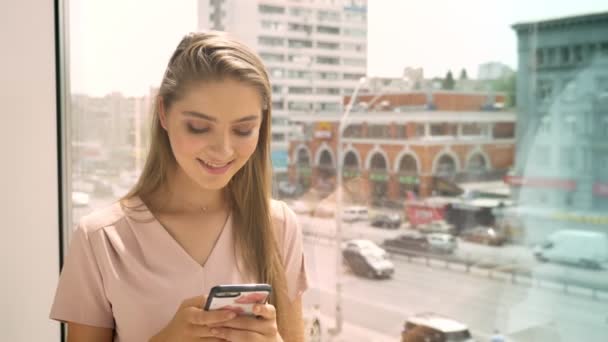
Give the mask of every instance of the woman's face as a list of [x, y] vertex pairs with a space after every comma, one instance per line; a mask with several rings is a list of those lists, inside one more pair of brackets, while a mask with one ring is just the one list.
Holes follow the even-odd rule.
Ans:
[[191, 86], [180, 100], [176, 101], [167, 109], [161, 102], [160, 117], [162, 126], [167, 131], [173, 153], [181, 170], [202, 188], [216, 190], [225, 187], [234, 175], [248, 160], [255, 150], [258, 142], [259, 132], [262, 121], [262, 99], [257, 89], [250, 85], [228, 78], [220, 81], [205, 82]]

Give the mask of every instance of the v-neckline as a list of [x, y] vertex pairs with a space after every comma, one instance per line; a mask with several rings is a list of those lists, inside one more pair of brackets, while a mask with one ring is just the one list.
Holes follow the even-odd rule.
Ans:
[[181, 255], [180, 258], [185, 258], [199, 270], [206, 270], [212, 257], [216, 254], [217, 247], [224, 239], [226, 232], [230, 226], [229, 222], [232, 220], [232, 212], [230, 209], [220, 232], [215, 241], [208, 254], [204, 264], [200, 264], [193, 256], [189, 254], [179, 242], [174, 238], [142, 199], [138, 198], [147, 212], [148, 211], [153, 219], [154, 223], [157, 228], [168, 242], [172, 249], [177, 250], [177, 253]]

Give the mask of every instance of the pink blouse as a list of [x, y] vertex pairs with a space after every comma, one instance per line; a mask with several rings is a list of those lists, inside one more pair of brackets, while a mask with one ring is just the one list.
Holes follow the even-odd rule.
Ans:
[[[229, 218], [209, 256], [204, 267], [197, 263], [162, 226], [139, 198], [133, 198], [126, 204], [130, 209], [123, 209], [119, 203], [93, 213], [83, 218], [72, 239], [60, 278], [50, 316], [54, 320], [115, 329], [115, 341], [146, 341], [169, 323], [183, 299], [207, 294], [214, 285], [254, 282], [249, 276], [241, 273], [242, 267], [237, 267], [232, 238], [232, 220]], [[308, 288], [308, 283], [303, 254], [302, 234], [294, 213], [285, 203], [272, 200], [272, 215], [286, 273], [289, 298], [293, 300]]]

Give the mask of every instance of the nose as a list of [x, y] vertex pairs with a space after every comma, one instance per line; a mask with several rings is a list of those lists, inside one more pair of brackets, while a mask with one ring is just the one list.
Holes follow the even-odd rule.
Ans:
[[214, 141], [211, 147], [212, 150], [219, 159], [223, 160], [225, 157], [232, 156], [234, 151], [230, 134], [230, 132], [223, 131], [218, 133], [216, 137], [214, 137]]

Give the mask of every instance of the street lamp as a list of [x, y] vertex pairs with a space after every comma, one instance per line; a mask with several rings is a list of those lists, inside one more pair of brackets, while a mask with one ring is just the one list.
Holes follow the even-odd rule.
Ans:
[[343, 320], [341, 300], [342, 290], [341, 275], [342, 255], [341, 251], [342, 235], [342, 199], [343, 195], [342, 191], [343, 171], [343, 159], [342, 136], [344, 128], [344, 123], [348, 117], [351, 111], [360, 88], [366, 81], [366, 77], [361, 77], [351, 96], [350, 100], [345, 110], [338, 123], [337, 146], [336, 177], [337, 189], [336, 210], [335, 214], [336, 224], [336, 286], [335, 327], [331, 330], [332, 334], [337, 335], [342, 331]]

